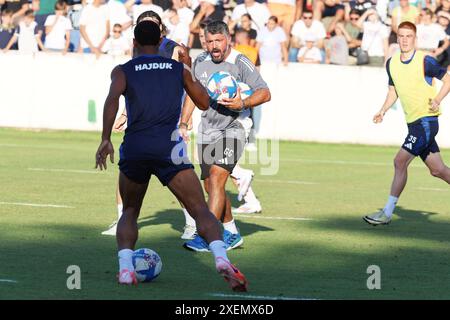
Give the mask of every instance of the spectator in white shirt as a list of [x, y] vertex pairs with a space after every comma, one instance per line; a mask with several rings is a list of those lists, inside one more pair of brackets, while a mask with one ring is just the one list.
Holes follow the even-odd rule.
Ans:
[[152, 0], [141, 0], [141, 4], [134, 4], [137, 2], [134, 0], [129, 0], [125, 5], [132, 14], [134, 23], [136, 23], [138, 18], [141, 13], [148, 11], [153, 11], [159, 15], [161, 18], [163, 15], [163, 11], [162, 7], [159, 6], [154, 4]]
[[165, 24], [169, 32], [167, 38], [172, 40], [179, 44], [183, 44], [183, 45], [187, 46], [189, 39], [190, 31], [189, 26], [181, 22], [177, 10], [173, 9], [167, 9], [167, 16], [168, 20]]
[[305, 46], [304, 46], [299, 50], [298, 55], [298, 62], [302, 63], [317, 64], [321, 63], [322, 59], [322, 56], [321, 51], [315, 44], [317, 40], [317, 38], [312, 34], [310, 34], [306, 36], [305, 41]]
[[108, 7], [110, 24], [112, 32], [115, 24], [120, 24], [122, 27], [122, 34], [128, 30], [131, 26], [133, 22], [131, 18], [127, 13], [127, 9], [121, 0], [108, 0], [107, 7]]
[[[445, 30], [438, 24], [432, 22], [433, 14], [431, 10], [427, 8], [421, 10], [420, 17], [420, 24], [417, 25], [417, 45], [418, 49], [424, 50], [429, 52], [435, 58], [444, 52], [447, 48], [449, 44]], [[438, 45], [441, 43], [441, 46]]]
[[241, 17], [245, 14], [249, 14], [252, 18], [252, 28], [258, 31], [262, 29], [266, 24], [271, 14], [267, 6], [257, 2], [254, 0], [244, 0], [244, 3], [237, 5], [234, 9], [232, 13], [232, 18], [231, 16], [232, 23], [230, 26], [230, 30], [234, 28], [234, 24], [239, 26]]
[[389, 29], [382, 23], [376, 10], [372, 9], [368, 9], [360, 18], [357, 23], [358, 27], [363, 28], [363, 36], [361, 45], [361, 49], [367, 51], [369, 58], [369, 65], [376, 66], [383, 66], [388, 57], [388, 53], [389, 47], [388, 43], [389, 33]]
[[290, 48], [289, 53], [290, 61], [297, 61], [298, 49], [305, 45], [305, 40], [304, 40], [307, 35], [314, 35], [317, 40], [315, 45], [320, 49], [324, 49], [324, 40], [326, 37], [326, 33], [325, 28], [322, 22], [318, 20], [313, 20], [313, 12], [309, 11], [304, 11], [302, 14], [302, 18], [294, 23], [291, 33]]
[[278, 26], [278, 18], [272, 15], [267, 22], [267, 26], [262, 29], [258, 34], [257, 39], [257, 49], [259, 50], [259, 54], [261, 62], [261, 64], [270, 63], [274, 63], [278, 64], [282, 62], [286, 66], [288, 62], [287, 38], [283, 29]]
[[37, 52], [39, 47], [43, 51], [47, 51], [44, 46], [41, 40], [41, 31], [38, 30], [38, 26], [36, 22], [33, 10], [29, 9], [25, 13], [18, 26], [13, 36], [7, 45], [3, 50], [3, 52], [7, 52], [16, 41], [18, 41], [18, 52], [25, 54], [33, 54]]
[[108, 54], [113, 56], [117, 56], [130, 55], [131, 49], [128, 41], [122, 34], [122, 24], [116, 23], [113, 28], [112, 36], [107, 39], [103, 47], [102, 46], [102, 51]]
[[193, 21], [194, 16], [194, 12], [190, 7], [189, 9], [187, 0], [172, 0], [172, 4], [173, 2], [172, 8], [176, 10], [180, 20], [180, 22], [189, 26], [192, 21]]
[[62, 52], [63, 56], [67, 53], [70, 43], [70, 36], [72, 28], [72, 24], [70, 20], [66, 16], [67, 4], [63, 0], [59, 0], [55, 5], [55, 14], [48, 16], [45, 21], [45, 32], [46, 34], [44, 46], [51, 51]]
[[101, 49], [106, 40], [109, 36], [110, 30], [109, 12], [107, 6], [103, 4], [103, 0], [93, 0], [93, 3], [84, 7], [81, 13], [80, 20], [81, 47], [84, 53], [94, 53], [98, 58], [101, 53]]

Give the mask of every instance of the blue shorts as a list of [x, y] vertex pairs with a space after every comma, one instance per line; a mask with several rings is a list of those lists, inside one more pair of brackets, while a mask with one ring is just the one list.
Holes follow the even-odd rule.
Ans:
[[408, 134], [402, 146], [402, 148], [410, 153], [415, 156], [420, 156], [424, 162], [430, 153], [436, 153], [440, 151], [435, 138], [439, 130], [438, 117], [434, 116], [432, 117], [427, 117], [421, 118], [409, 124], [408, 125]]
[[156, 176], [164, 186], [167, 186], [171, 179], [180, 171], [188, 169], [195, 169], [186, 157], [182, 163], [175, 165], [171, 159], [134, 160], [128, 160], [120, 159], [118, 164], [121, 172], [134, 182], [140, 184], [148, 183], [153, 173]]

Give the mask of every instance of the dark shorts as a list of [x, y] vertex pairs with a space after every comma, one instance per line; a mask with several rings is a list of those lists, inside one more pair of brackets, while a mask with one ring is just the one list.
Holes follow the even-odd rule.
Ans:
[[210, 169], [212, 165], [216, 165], [225, 169], [231, 173], [239, 160], [244, 150], [245, 144], [238, 139], [228, 138], [224, 138], [212, 144], [199, 144], [198, 149], [200, 166], [201, 170], [201, 180], [208, 178], [210, 174]]
[[340, 4], [336, 4], [335, 6], [327, 6], [326, 4], [324, 10], [322, 14], [322, 18], [329, 17], [334, 17], [337, 13], [340, 10], [344, 10], [345, 8], [344, 6]]
[[186, 169], [194, 169], [193, 165], [186, 159], [180, 164], [174, 164], [171, 159], [134, 160], [126, 160], [120, 159], [118, 164], [121, 172], [134, 182], [140, 184], [148, 183], [152, 174], [156, 176], [165, 187], [175, 175], [179, 172]]
[[436, 153], [440, 151], [435, 139], [439, 129], [438, 117], [425, 117], [408, 124], [408, 134], [402, 146], [402, 148], [410, 153], [415, 156], [420, 156], [424, 162], [430, 153]]

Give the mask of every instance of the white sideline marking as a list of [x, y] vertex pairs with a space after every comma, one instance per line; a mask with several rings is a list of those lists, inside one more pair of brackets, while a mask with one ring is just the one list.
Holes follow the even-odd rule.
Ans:
[[0, 279], [0, 282], [15, 283], [17, 283], [17, 281], [8, 279]]
[[434, 188], [419, 187], [415, 189], [419, 190], [432, 191], [434, 191], [446, 192], [450, 191], [450, 189]]
[[33, 171], [55, 172], [57, 172], [77, 173], [97, 174], [101, 173], [100, 171], [90, 170], [84, 170], [66, 169], [60, 169], [42, 168], [27, 168], [28, 170]]
[[39, 204], [29, 203], [11, 202], [0, 202], [0, 205], [11, 205], [24, 206], [39, 207], [43, 207], [62, 208], [74, 208], [76, 207], [63, 205], [47, 204]]
[[[97, 174], [105, 174], [100, 171], [90, 170], [79, 170], [73, 169], [43, 168], [28, 168], [26, 169], [32, 171], [53, 172], [57, 172], [76, 173]], [[276, 180], [258, 179], [257, 182], [274, 183], [296, 184], [301, 185], [316, 185], [320, 183], [304, 181], [288, 180]]]
[[255, 180], [259, 183], [259, 182], [276, 183], [294, 184], [305, 185], [316, 185], [320, 183], [315, 182], [300, 181], [292, 180], [274, 180], [260, 179]]
[[0, 147], [22, 148], [39, 149], [54, 149], [58, 150], [63, 149], [63, 150], [72, 149], [72, 148], [68, 146], [64, 146], [46, 145], [47, 146], [39, 145], [30, 145], [12, 144], [0, 144]]
[[[331, 164], [350, 165], [354, 165], [375, 166], [393, 166], [393, 160], [390, 162], [379, 162], [357, 161], [335, 160], [330, 160], [308, 159], [303, 159], [299, 158], [293, 159], [286, 159], [280, 158], [281, 162], [305, 162], [316, 163]], [[420, 168], [424, 167], [424, 165], [416, 164], [412, 164], [408, 167], [413, 167]]]
[[262, 216], [258, 213], [257, 213], [250, 215], [241, 214], [237, 213], [233, 213], [233, 215], [237, 217], [252, 218], [262, 219], [275, 220], [288, 220], [307, 221], [313, 221], [317, 219], [308, 218], [296, 217], [272, 217]]
[[221, 297], [228, 298], [226, 297], [237, 298], [246, 298], [253, 299], [274, 300], [316, 300], [318, 299], [310, 298], [306, 298], [290, 297], [286, 297], [266, 296], [253, 295], [233, 294], [212, 293], [208, 294], [208, 295], [216, 297]]

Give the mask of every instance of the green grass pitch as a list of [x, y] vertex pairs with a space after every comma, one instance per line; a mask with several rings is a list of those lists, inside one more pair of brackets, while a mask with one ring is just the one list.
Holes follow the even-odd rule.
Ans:
[[[280, 142], [280, 171], [274, 176], [260, 175], [260, 165], [248, 165], [256, 173], [253, 185], [264, 211], [259, 215], [235, 216], [245, 242], [243, 247], [229, 252], [229, 256], [249, 278], [249, 292], [236, 297], [214, 270], [212, 256], [208, 253], [193, 253], [182, 248], [181, 233], [185, 220], [175, 198], [153, 177], [139, 219], [140, 235], [137, 247], [148, 247], [158, 252], [163, 260], [163, 272], [154, 282], [133, 287], [121, 287], [116, 282], [117, 263], [115, 238], [100, 234], [116, 216], [115, 191], [118, 173], [117, 164], [110, 165], [105, 173], [94, 171], [94, 155], [100, 139], [100, 133], [88, 132], [44, 131], [40, 132], [0, 129], [1, 160], [0, 167], [0, 299], [228, 299], [248, 297], [315, 299], [450, 299], [450, 186], [432, 177], [418, 158], [409, 169], [409, 180], [391, 225], [371, 227], [360, 218], [382, 207], [387, 197], [393, 173], [392, 160], [398, 148], [373, 146]], [[66, 271], [69, 265], [78, 265], [81, 270], [81, 290], [69, 290], [65, 284], [69, 275]], [[367, 267], [377, 264], [381, 271], [381, 290], [367, 289]], [[227, 189], [236, 207], [236, 191], [230, 182]], [[113, 134], [117, 160], [121, 134]], [[442, 150], [443, 159], [450, 164], [450, 150]], [[37, 205], [59, 205], [65, 207], [50, 207]]]

